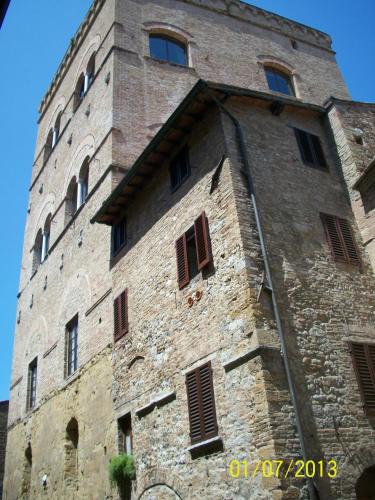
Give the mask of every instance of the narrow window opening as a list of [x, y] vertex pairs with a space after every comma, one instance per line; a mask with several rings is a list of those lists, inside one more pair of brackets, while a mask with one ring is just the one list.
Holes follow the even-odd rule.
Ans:
[[43, 235], [41, 229], [40, 229], [37, 234], [34, 245], [33, 250], [32, 272], [32, 275], [36, 272], [38, 268], [42, 261], [42, 253], [43, 239]]
[[184, 147], [178, 155], [173, 160], [170, 165], [170, 174], [171, 190], [174, 191], [178, 189], [185, 181], [190, 175], [191, 171], [189, 159], [188, 148]]
[[123, 219], [117, 223], [112, 226], [112, 256], [116, 255], [126, 244], [127, 240], [126, 227], [126, 219]]
[[298, 44], [295, 40], [291, 40], [291, 44], [293, 49], [296, 50], [298, 50]]
[[77, 369], [78, 365], [78, 314], [66, 325], [66, 376], [69, 376], [74, 373]]
[[73, 217], [77, 210], [78, 204], [78, 187], [76, 177], [73, 177], [69, 185], [67, 192], [65, 203], [65, 224], [67, 224]]
[[32, 461], [32, 450], [31, 445], [29, 442], [28, 446], [25, 451], [25, 457], [22, 478], [22, 496], [28, 498], [30, 497], [31, 489], [31, 483]]
[[118, 426], [119, 448], [119, 452], [122, 453], [132, 454], [133, 450], [133, 439], [132, 430], [131, 417], [130, 413], [118, 419]]
[[66, 428], [65, 451], [64, 478], [65, 486], [68, 488], [74, 489], [77, 487], [78, 477], [78, 454], [79, 432], [78, 423], [76, 419], [72, 418], [69, 422]]
[[28, 380], [27, 403], [27, 410], [30, 410], [35, 407], [36, 403], [37, 378], [37, 357], [29, 364], [28, 375]]

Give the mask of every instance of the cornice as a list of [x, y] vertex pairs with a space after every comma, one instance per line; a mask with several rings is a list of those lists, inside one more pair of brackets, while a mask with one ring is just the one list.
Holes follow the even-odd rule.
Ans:
[[283, 33], [293, 39], [302, 41], [309, 44], [314, 45], [332, 52], [331, 46], [332, 40], [328, 34], [316, 29], [252, 5], [243, 2], [239, 0], [180, 0], [180, 1], [225, 14], [251, 23], [269, 29]]
[[94, 0], [87, 14], [73, 37], [65, 54], [53, 78], [51, 83], [44, 96], [40, 104], [39, 113], [42, 114], [56, 91], [62, 79], [70, 65], [72, 60], [82, 43], [87, 33], [91, 27], [97, 15], [104, 4], [106, 0]]

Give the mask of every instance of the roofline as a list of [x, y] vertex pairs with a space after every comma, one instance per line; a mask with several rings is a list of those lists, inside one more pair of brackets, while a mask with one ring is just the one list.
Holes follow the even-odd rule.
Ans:
[[331, 109], [335, 104], [336, 102], [340, 104], [354, 105], [365, 106], [375, 106], [375, 102], [371, 102], [357, 101], [355, 100], [338, 98], [333, 96], [330, 96], [323, 104], [324, 108], [327, 110]]
[[104, 214], [106, 210], [117, 197], [121, 195], [123, 189], [137, 174], [137, 169], [145, 160], [149, 154], [153, 152], [162, 141], [164, 137], [176, 120], [201, 92], [216, 91], [223, 93], [227, 96], [246, 97], [267, 101], [271, 104], [276, 102], [285, 105], [298, 108], [306, 109], [319, 114], [326, 115], [326, 109], [320, 106], [303, 102], [292, 97], [270, 94], [258, 91], [207, 81], [200, 79], [197, 82], [146, 147], [114, 190], [103, 203], [101, 207], [91, 219], [90, 223], [101, 223], [98, 219]]

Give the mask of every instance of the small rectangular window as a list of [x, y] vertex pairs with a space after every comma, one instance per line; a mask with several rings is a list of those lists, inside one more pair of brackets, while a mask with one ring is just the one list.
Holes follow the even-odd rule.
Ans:
[[190, 428], [190, 435], [192, 444], [209, 439], [218, 435], [218, 430], [214, 396], [211, 363], [209, 362], [204, 365], [190, 372], [186, 376], [186, 382]]
[[327, 169], [327, 165], [323, 151], [319, 137], [296, 128], [294, 128], [295, 134], [303, 162], [311, 166], [323, 168]]
[[29, 410], [35, 407], [36, 401], [37, 376], [37, 358], [36, 358], [29, 364], [28, 373], [28, 379], [27, 402], [27, 409]]
[[77, 369], [78, 365], [78, 314], [66, 325], [66, 376], [69, 376], [74, 373]]
[[193, 226], [176, 241], [177, 278], [180, 289], [184, 288], [190, 281], [194, 277], [203, 269], [212, 264], [212, 257], [208, 221], [204, 211], [196, 220]]
[[132, 454], [133, 446], [133, 439], [132, 430], [131, 417], [130, 413], [118, 419], [118, 426], [119, 448], [119, 452], [122, 453]]
[[350, 348], [352, 356], [352, 360], [365, 410], [368, 415], [375, 415], [375, 344], [350, 343]]
[[171, 190], [174, 191], [178, 189], [185, 181], [189, 177], [191, 173], [189, 158], [188, 149], [186, 146], [181, 151], [173, 160], [170, 165], [170, 172]]
[[114, 301], [114, 337], [115, 341], [116, 341], [128, 333], [128, 291], [126, 288]]
[[333, 256], [336, 261], [346, 262], [350, 264], [359, 265], [360, 261], [359, 255], [349, 222], [346, 220], [332, 215], [324, 214], [320, 214], [327, 238]]
[[112, 232], [111, 236], [112, 244], [112, 256], [116, 255], [126, 244], [127, 240], [126, 227], [126, 219], [122, 219], [122, 220], [118, 222], [112, 226]]

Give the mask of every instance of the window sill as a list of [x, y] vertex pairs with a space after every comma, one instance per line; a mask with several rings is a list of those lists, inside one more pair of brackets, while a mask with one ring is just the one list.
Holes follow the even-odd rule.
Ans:
[[157, 397], [148, 404], [145, 406], [135, 411], [135, 412], [139, 419], [145, 416], [152, 411], [156, 407], [160, 408], [162, 406], [176, 399], [176, 395], [175, 391], [173, 391], [168, 393], [159, 395], [159, 397]]
[[313, 168], [317, 170], [323, 171], [324, 172], [329, 173], [329, 167], [327, 166], [323, 166], [312, 163], [305, 161], [303, 161], [303, 164], [311, 168]]
[[193, 73], [196, 74], [196, 72], [195, 68], [191, 67], [191, 66], [179, 64], [164, 60], [154, 58], [150, 56], [144, 56], [146, 60], [157, 65], [165, 65], [181, 69], [188, 70]]
[[191, 453], [192, 458], [196, 458], [196, 457], [213, 453], [223, 451], [223, 442], [221, 436], [217, 436], [194, 444], [186, 449]]

